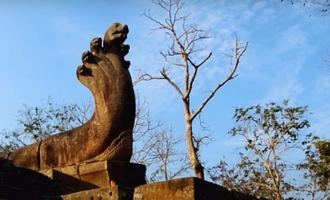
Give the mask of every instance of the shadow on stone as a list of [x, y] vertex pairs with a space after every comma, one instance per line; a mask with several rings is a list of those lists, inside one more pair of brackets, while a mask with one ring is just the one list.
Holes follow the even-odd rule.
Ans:
[[43, 196], [48, 196], [55, 195], [59, 193], [59, 188], [57, 184], [52, 180], [48, 177], [41, 174], [33, 170], [28, 169], [24, 168], [16, 167], [9, 162], [9, 161], [5, 159], [0, 159], [0, 199], [42, 199]]
[[61, 194], [62, 195], [66, 194], [73, 193], [86, 190], [98, 188], [98, 186], [94, 184], [84, 181], [78, 178], [55, 170], [51, 170], [51, 171], [47, 176], [51, 178], [56, 185], [58, 186], [58, 191], [57, 195]]

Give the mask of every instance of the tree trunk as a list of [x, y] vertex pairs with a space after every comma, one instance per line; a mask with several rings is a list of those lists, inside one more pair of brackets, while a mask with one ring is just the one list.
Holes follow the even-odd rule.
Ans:
[[276, 193], [276, 200], [282, 200], [281, 194], [280, 193]]
[[198, 157], [197, 154], [197, 148], [196, 150], [193, 140], [193, 139], [192, 120], [186, 120], [186, 131], [185, 129], [186, 134], [186, 138], [188, 149], [189, 158], [193, 169], [195, 173], [196, 177], [197, 177], [204, 180], [204, 168], [200, 162]]

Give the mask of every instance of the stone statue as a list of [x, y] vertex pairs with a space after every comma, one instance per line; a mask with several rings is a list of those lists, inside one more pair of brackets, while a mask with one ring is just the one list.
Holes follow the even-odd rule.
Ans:
[[95, 101], [95, 111], [91, 119], [85, 124], [77, 128], [48, 137], [43, 140], [20, 149], [8, 155], [6, 159], [10, 160], [16, 166], [37, 170], [74, 165], [79, 163], [96, 161], [109, 160], [129, 161], [132, 154], [132, 132], [135, 116], [135, 99], [133, 87], [130, 75], [128, 69], [130, 62], [124, 60], [124, 56], [128, 53], [129, 49], [128, 45], [123, 44], [129, 31], [127, 26], [119, 23], [114, 23], [106, 32], [103, 41], [103, 46], [101, 38], [96, 38], [91, 41], [90, 47], [90, 51], [83, 53], [82, 58], [83, 64], [77, 68], [77, 76], [80, 82], [86, 86], [93, 94]]

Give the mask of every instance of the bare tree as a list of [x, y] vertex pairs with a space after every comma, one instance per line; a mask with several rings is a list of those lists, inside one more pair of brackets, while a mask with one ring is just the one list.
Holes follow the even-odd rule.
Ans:
[[141, 100], [138, 95], [137, 98], [136, 115], [135, 122], [133, 132], [133, 140], [134, 140], [133, 144], [134, 148], [132, 157], [132, 161], [135, 162], [148, 165], [149, 163], [148, 155], [150, 154], [150, 149], [149, 138], [151, 138], [155, 131], [156, 132], [162, 128], [162, 124], [158, 122], [155, 123], [151, 118], [149, 111], [146, 107], [146, 102]]
[[[199, 150], [197, 147], [200, 141], [193, 132], [194, 122], [219, 90], [231, 80], [237, 76], [236, 72], [242, 57], [247, 49], [247, 44], [242, 44], [236, 37], [236, 42], [231, 56], [232, 66], [225, 79], [217, 83], [210, 92], [198, 106], [193, 108], [192, 103], [192, 93], [199, 73], [202, 68], [212, 56], [212, 52], [210, 52], [204, 57], [199, 56], [205, 49], [200, 46], [206, 39], [210, 38], [206, 31], [201, 29], [195, 24], [188, 24], [189, 15], [182, 14], [184, 2], [180, 0], [158, 0], [154, 2], [168, 15], [165, 19], [159, 20], [147, 13], [144, 13], [146, 17], [158, 25], [157, 29], [163, 31], [170, 40], [170, 46], [166, 51], [160, 52], [168, 66], [168, 67], [160, 69], [160, 76], [156, 76], [145, 73], [141, 73], [140, 80], [164, 80], [170, 85], [179, 96], [182, 102], [184, 108], [185, 130], [185, 135], [188, 149], [188, 153], [191, 164], [196, 176], [204, 180], [204, 168], [199, 157]], [[174, 79], [170, 72], [173, 69], [177, 69], [181, 71], [182, 76], [179, 81], [176, 76]]]
[[188, 155], [178, 149], [179, 145], [183, 141], [174, 136], [172, 132], [166, 129], [156, 133], [150, 139], [151, 148], [148, 157], [152, 161], [149, 166], [149, 170], [151, 171], [149, 175], [149, 181], [153, 182], [161, 180], [166, 181], [175, 178], [188, 172], [190, 168], [189, 162], [187, 156], [181, 156], [183, 155]]
[[143, 164], [147, 166], [147, 177], [148, 181], [153, 182], [164, 180], [169, 180], [182, 175], [188, 172], [190, 165], [186, 156], [182, 157], [183, 153], [178, 149], [182, 141], [180, 138], [175, 137], [171, 131], [164, 127], [164, 125], [158, 122], [155, 123], [151, 118], [149, 111], [146, 107], [146, 103], [138, 98], [137, 103], [137, 109], [135, 125], [133, 130], [134, 142], [134, 147], [132, 161], [138, 163]]

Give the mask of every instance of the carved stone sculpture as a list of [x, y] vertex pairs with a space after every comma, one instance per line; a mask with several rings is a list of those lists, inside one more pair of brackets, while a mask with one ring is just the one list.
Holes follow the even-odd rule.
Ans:
[[132, 132], [135, 116], [135, 98], [131, 78], [128, 69], [130, 62], [124, 60], [124, 56], [129, 52], [129, 46], [122, 43], [127, 39], [128, 30], [127, 26], [115, 22], [106, 32], [102, 43], [102, 38], [96, 38], [91, 41], [90, 47], [90, 51], [83, 53], [82, 58], [83, 64], [77, 68], [77, 76], [81, 83], [85, 85], [93, 94], [95, 101], [95, 111], [91, 119], [85, 124], [74, 129], [51, 136], [41, 141], [17, 150], [6, 157], [15, 165], [36, 170], [67, 166], [90, 161], [112, 160], [129, 161], [132, 154]]

